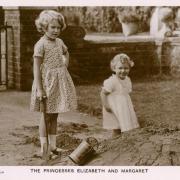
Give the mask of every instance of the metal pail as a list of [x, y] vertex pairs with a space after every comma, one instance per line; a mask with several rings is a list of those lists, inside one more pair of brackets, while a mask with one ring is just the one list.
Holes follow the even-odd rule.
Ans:
[[[83, 165], [86, 161], [87, 163], [88, 158], [89, 160], [95, 152], [94, 148], [93, 147], [93, 146], [88, 143], [88, 138], [87, 140], [83, 140], [79, 146], [68, 156], [73, 162], [79, 165]], [[96, 144], [98, 143], [96, 139], [94, 138], [96, 140]]]

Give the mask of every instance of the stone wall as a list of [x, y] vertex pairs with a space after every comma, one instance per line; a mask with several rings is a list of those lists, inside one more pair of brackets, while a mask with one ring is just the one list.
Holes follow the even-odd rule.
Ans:
[[8, 87], [10, 88], [21, 89], [21, 85], [22, 85], [21, 81], [22, 77], [22, 71], [20, 49], [20, 12], [18, 8], [14, 7], [7, 7], [5, 8], [4, 9], [4, 21], [10, 26], [12, 26], [12, 29], [9, 29], [8, 32], [8, 52], [7, 56], [8, 60]]
[[180, 37], [175, 37], [177, 38], [169, 38], [165, 40], [164, 39], [162, 51], [162, 55], [161, 59], [163, 67], [161, 68], [166, 69], [167, 72], [170, 72], [171, 75], [175, 77], [180, 77]]
[[130, 75], [132, 78], [137, 78], [146, 77], [157, 73], [159, 68], [156, 62], [156, 49], [155, 42], [151, 41], [145, 42], [137, 42], [139, 41], [129, 42], [131, 41], [125, 42], [121, 41], [112, 43], [102, 43], [95, 41], [85, 41], [83, 45], [80, 47], [71, 46], [69, 42], [69, 49], [71, 57], [70, 62], [70, 66], [69, 68], [71, 72], [76, 83], [100, 83], [112, 73], [110, 69], [110, 61], [116, 54], [121, 53], [125, 53], [132, 58], [136, 65], [132, 68]]

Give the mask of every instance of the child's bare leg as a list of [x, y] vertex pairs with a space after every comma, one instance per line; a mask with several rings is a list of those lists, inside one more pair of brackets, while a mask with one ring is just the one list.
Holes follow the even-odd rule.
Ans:
[[57, 120], [58, 114], [51, 114], [50, 126], [49, 135], [49, 141], [52, 152], [57, 155], [60, 153], [61, 149], [57, 148], [56, 143], [57, 126]]
[[[40, 137], [46, 137], [47, 135], [46, 134], [46, 130], [45, 121], [42, 115], [41, 117], [39, 127], [39, 133]], [[50, 127], [49, 128], [50, 124], [50, 119], [49, 114], [46, 114], [46, 119], [48, 131], [49, 131]]]
[[52, 114], [50, 116], [50, 125], [49, 134], [54, 135], [58, 134], [57, 133], [57, 120], [58, 114], [56, 113]]
[[[47, 143], [47, 142], [46, 136], [47, 138], [46, 129], [44, 118], [45, 117], [41, 116], [39, 127], [39, 134], [40, 138], [41, 150], [41, 154], [43, 151], [43, 144], [46, 143]], [[48, 132], [49, 130], [49, 126], [50, 126], [49, 122], [50, 122], [49, 116], [50, 115], [46, 114], [46, 119]]]
[[112, 136], [113, 137], [117, 137], [121, 135], [121, 130], [119, 129], [113, 129]]

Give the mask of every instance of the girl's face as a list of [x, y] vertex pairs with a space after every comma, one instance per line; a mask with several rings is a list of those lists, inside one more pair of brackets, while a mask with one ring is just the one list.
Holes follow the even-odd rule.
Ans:
[[47, 28], [45, 32], [45, 35], [51, 39], [53, 39], [53, 40], [57, 38], [59, 36], [61, 29], [61, 27], [58, 21], [59, 20], [54, 20], [56, 19], [53, 20], [49, 23]]
[[124, 78], [125, 80], [125, 77], [129, 74], [130, 70], [129, 64], [127, 63], [123, 63], [123, 64], [120, 62], [118, 62], [115, 66], [114, 71], [117, 77], [123, 80]]

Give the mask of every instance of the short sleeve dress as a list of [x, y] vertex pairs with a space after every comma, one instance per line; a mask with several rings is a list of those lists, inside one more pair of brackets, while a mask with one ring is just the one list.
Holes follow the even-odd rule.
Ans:
[[132, 91], [132, 86], [131, 81], [129, 77], [127, 77], [123, 80], [119, 79], [116, 75], [112, 75], [112, 76], [105, 80], [102, 88], [110, 94], [107, 96], [108, 102], [112, 111], [112, 113], [107, 112], [105, 108], [103, 106], [103, 128], [108, 129], [121, 129], [121, 132], [128, 131], [135, 128], [138, 128], [139, 126], [137, 119], [129, 93]]
[[[77, 106], [77, 101], [75, 88], [71, 77], [68, 71], [63, 59], [63, 55], [67, 50], [67, 48], [61, 39], [57, 38], [55, 40], [51, 40], [49, 39], [45, 36], [44, 36], [40, 38], [40, 40], [35, 44], [34, 49], [34, 57], [42, 57], [43, 61], [40, 67], [41, 72], [42, 76], [42, 84], [47, 96], [46, 105], [46, 112], [49, 113], [59, 113], [76, 110]], [[37, 88], [34, 82], [33, 83], [32, 88], [30, 109], [33, 111], [40, 111], [40, 103], [37, 97]]]

